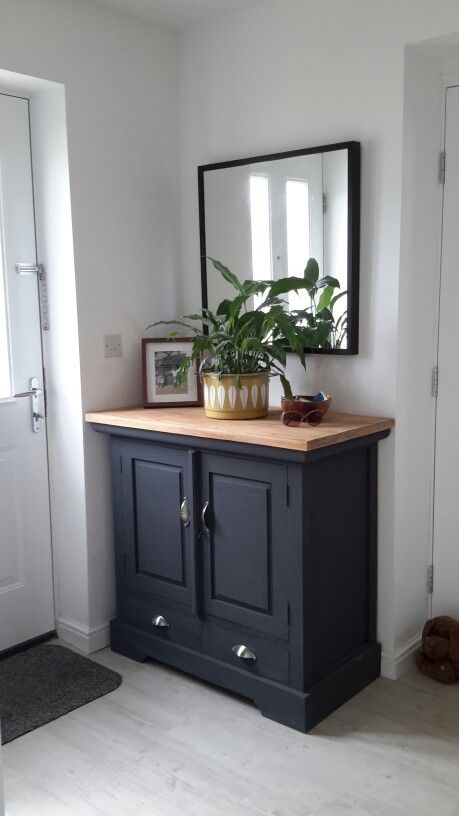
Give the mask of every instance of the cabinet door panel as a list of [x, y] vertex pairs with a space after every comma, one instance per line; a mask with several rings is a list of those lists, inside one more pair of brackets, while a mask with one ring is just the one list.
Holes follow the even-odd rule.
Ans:
[[280, 637], [287, 636], [287, 602], [285, 580], [286, 573], [282, 552], [287, 496], [287, 479], [285, 466], [220, 455], [206, 454], [202, 458], [201, 477], [202, 501], [209, 503], [204, 519], [209, 530], [202, 535], [204, 578], [202, 605], [204, 614], [235, 622]]
[[[191, 516], [193, 505], [192, 471], [190, 453], [178, 449], [157, 447], [150, 444], [124, 442], [122, 449], [121, 500], [123, 504], [123, 523], [121, 542], [124, 554], [125, 585], [128, 590], [144, 595], [161, 597], [187, 604], [191, 603], [191, 587], [193, 571], [193, 528]], [[190, 510], [190, 524], [186, 527], [180, 517], [180, 507], [186, 496]]]
[[270, 587], [272, 559], [272, 542], [270, 538], [269, 506], [270, 502], [270, 485], [238, 477], [214, 473], [211, 480], [212, 496], [212, 519], [211, 574], [213, 586], [213, 597], [230, 603], [237, 604], [270, 613], [271, 596]]
[[136, 539], [137, 569], [138, 573], [183, 585], [185, 584], [185, 566], [183, 540], [180, 517], [177, 511], [182, 493], [182, 468], [147, 461], [133, 460], [133, 471], [137, 534]]

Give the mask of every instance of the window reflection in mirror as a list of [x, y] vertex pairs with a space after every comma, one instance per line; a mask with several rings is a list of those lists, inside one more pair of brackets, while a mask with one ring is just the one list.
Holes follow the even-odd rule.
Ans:
[[[341, 287], [333, 294], [349, 291], [333, 304], [333, 318], [343, 320], [350, 306], [349, 240], [349, 147], [313, 152], [309, 151], [259, 160], [249, 160], [200, 168], [201, 200], [201, 231], [204, 235], [205, 254], [221, 261], [242, 279], [268, 280], [289, 276], [302, 276], [309, 258], [314, 257], [318, 261], [321, 275], [335, 278]], [[208, 306], [212, 309], [224, 298], [233, 296], [229, 286], [207, 261], [203, 277]], [[286, 295], [290, 310], [310, 308], [310, 298], [305, 290]], [[348, 337], [345, 331], [340, 347], [344, 352], [348, 347]], [[358, 273], [358, 248], [354, 268], [354, 292]]]

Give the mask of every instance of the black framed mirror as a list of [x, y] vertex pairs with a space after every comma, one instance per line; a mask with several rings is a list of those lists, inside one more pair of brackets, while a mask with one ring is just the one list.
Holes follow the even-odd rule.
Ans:
[[[229, 296], [228, 284], [215, 272], [207, 257], [219, 259], [242, 279], [267, 280], [293, 275], [302, 277], [308, 258], [313, 257], [318, 261], [321, 277], [328, 276], [337, 284], [327, 295], [333, 316], [333, 329], [323, 346], [307, 350], [312, 353], [349, 355], [358, 353], [360, 215], [360, 142], [352, 141], [198, 166], [202, 300], [203, 308], [215, 308], [222, 299]], [[287, 295], [290, 309], [311, 308], [311, 294], [303, 290]], [[316, 309], [319, 305], [322, 288], [314, 296]]]

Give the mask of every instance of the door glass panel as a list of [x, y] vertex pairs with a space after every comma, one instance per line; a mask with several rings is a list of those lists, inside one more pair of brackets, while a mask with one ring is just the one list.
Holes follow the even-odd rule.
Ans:
[[10, 361], [8, 337], [7, 322], [6, 297], [6, 291], [5, 278], [3, 264], [3, 256], [1, 238], [1, 230], [0, 232], [0, 400], [11, 396], [11, 382]]

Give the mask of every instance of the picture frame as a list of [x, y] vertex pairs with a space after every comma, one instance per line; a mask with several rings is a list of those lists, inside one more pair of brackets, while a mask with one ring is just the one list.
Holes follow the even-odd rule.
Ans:
[[188, 355], [192, 349], [193, 337], [178, 337], [176, 338], [142, 338], [142, 347], [143, 404], [145, 408], [186, 407], [197, 407], [203, 405], [202, 383], [199, 376], [197, 363], [189, 369], [187, 380], [178, 387], [174, 382], [174, 374], [184, 356]]

